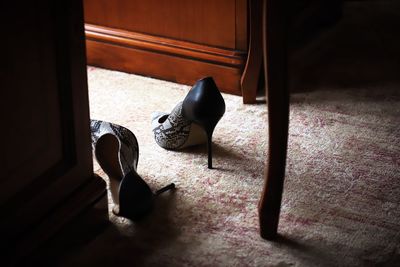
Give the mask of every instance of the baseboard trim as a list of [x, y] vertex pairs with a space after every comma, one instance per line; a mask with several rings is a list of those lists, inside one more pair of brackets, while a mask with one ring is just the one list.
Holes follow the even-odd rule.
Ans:
[[69, 223], [59, 231], [54, 236], [39, 247], [30, 255], [23, 260], [20, 265], [23, 266], [62, 266], [75, 265], [67, 263], [71, 261], [73, 262], [79, 255], [82, 249], [109, 228], [112, 224], [108, 219], [108, 197], [105, 193], [95, 204], [78, 216], [77, 216]]
[[[7, 252], [6, 262], [5, 266], [11, 265], [9, 266], [17, 265], [27, 257], [31, 255], [38, 247], [51, 238], [59, 231], [78, 216], [90, 209], [101, 199], [107, 194], [106, 185], [105, 181], [100, 177], [94, 174], [93, 178], [79, 188], [55, 210], [44, 219], [41, 223], [37, 225], [18, 242], [11, 250]], [[104, 208], [104, 216], [103, 221], [109, 220], [108, 219], [107, 205]]]
[[247, 58], [247, 53], [240, 51], [231, 50], [160, 37], [90, 24], [86, 24], [85, 27], [87, 50], [87, 56], [88, 64], [157, 78], [163, 79], [185, 84], [192, 84], [199, 79], [205, 76], [213, 76], [221, 90], [221, 91], [238, 95], [241, 95], [241, 90], [240, 81]]
[[90, 40], [112, 44], [136, 49], [156, 52], [162, 54], [173, 55], [185, 58], [192, 59], [222, 65], [237, 67], [242, 67], [245, 63], [246, 57], [246, 53], [238, 51], [224, 49], [203, 45], [161, 37], [154, 36], [112, 28], [89, 24], [85, 24], [86, 39]]

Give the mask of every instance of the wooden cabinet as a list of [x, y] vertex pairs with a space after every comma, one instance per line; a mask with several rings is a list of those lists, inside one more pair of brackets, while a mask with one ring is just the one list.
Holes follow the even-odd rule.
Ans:
[[3, 52], [1, 68], [1, 120], [2, 124], [1, 137], [2, 142], [0, 192], [1, 219], [0, 223], [1, 249], [5, 262], [20, 259], [58, 230], [63, 225], [99, 199], [105, 196], [106, 190], [104, 181], [93, 176], [89, 118], [82, 1], [58, 1], [56, 6], [51, 0], [26, 1], [22, 7], [19, 2], [9, 1], [1, 8], [2, 41], [1, 46]]
[[192, 84], [197, 80], [205, 76], [213, 76], [222, 91], [238, 95], [242, 95], [241, 79], [245, 71], [248, 58], [249, 40], [248, 5], [247, 0], [205, 0], [201, 1], [189, 0], [118, 0], [112, 1], [100, 0], [84, 0], [87, 44], [88, 63], [94, 65], [163, 79], [186, 84]]

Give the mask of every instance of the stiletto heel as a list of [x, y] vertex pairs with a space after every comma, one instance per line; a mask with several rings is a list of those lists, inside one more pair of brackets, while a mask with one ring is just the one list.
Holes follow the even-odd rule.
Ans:
[[214, 168], [212, 166], [212, 137], [215, 127], [218, 122], [219, 121], [216, 121], [212, 123], [208, 123], [203, 126], [203, 128], [205, 131], [207, 135], [207, 143], [208, 161], [208, 168], [210, 169]]
[[194, 145], [207, 143], [208, 159], [208, 167], [212, 169], [212, 135], [217, 124], [225, 112], [225, 102], [212, 77], [206, 77], [196, 82], [195, 84], [185, 97], [184, 101], [179, 103], [170, 114], [160, 113], [154, 114], [152, 122], [153, 130], [157, 144], [166, 149], [170, 149], [175, 150]]
[[175, 189], [175, 184], [173, 183], [170, 184], [158, 190], [154, 193], [156, 196], [160, 195], [160, 194], [169, 190]]
[[207, 150], [208, 152], [208, 168], [211, 169], [212, 169], [212, 134], [208, 134]]
[[109, 178], [111, 195], [115, 205], [113, 212], [115, 215], [125, 217], [132, 220], [139, 220], [151, 211], [155, 197], [161, 193], [175, 188], [175, 184], [172, 183], [165, 187], [153, 193], [148, 184], [136, 173], [139, 155], [139, 148], [136, 137], [131, 131], [124, 127], [112, 123], [95, 120], [91, 120], [91, 129], [92, 145], [95, 155], [97, 161]]

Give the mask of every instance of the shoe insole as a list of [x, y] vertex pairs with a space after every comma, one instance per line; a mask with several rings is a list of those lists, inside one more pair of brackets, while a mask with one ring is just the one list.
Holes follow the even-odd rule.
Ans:
[[115, 204], [119, 205], [119, 196], [118, 198], [119, 191], [119, 187], [120, 183], [123, 178], [123, 175], [119, 161], [119, 153], [120, 145], [118, 139], [114, 135], [110, 134], [105, 134], [99, 138], [96, 144], [95, 151], [96, 158], [99, 164], [109, 178], [110, 182], [110, 189], [113, 200]]
[[199, 125], [195, 123], [192, 123], [191, 125], [190, 132], [188, 138], [181, 148], [189, 147], [190, 146], [202, 144], [207, 143], [207, 135], [203, 128]]

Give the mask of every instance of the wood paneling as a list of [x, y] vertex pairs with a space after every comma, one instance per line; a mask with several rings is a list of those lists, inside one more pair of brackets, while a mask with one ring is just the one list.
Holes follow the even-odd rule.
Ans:
[[[202, 44], [230, 49], [245, 48], [247, 44], [247, 40], [243, 38], [239, 38], [241, 43], [236, 46], [236, 30], [240, 30], [237, 35], [244, 36], [246, 33], [246, 29], [243, 25], [246, 21], [240, 22], [235, 19], [239, 15], [243, 21], [246, 10], [236, 10], [238, 1], [238, 7], [243, 6], [245, 1], [241, 0], [236, 1], [232, 0], [204, 0], [200, 1], [190, 0], [116, 0], [112, 1], [102, 0], [85, 0], [85, 21], [90, 24], [100, 25], [135, 32], [164, 37], [195, 43]], [[242, 26], [237, 28], [237, 24]]]
[[116, 45], [138, 49], [152, 51], [162, 54], [168, 54], [187, 58], [196, 59], [207, 62], [214, 62], [221, 65], [228, 65], [234, 67], [238, 67], [244, 64], [243, 53], [238, 51], [222, 49], [204, 45], [200, 45], [188, 42], [159, 37], [151, 36], [143, 34], [110, 28], [102, 27], [94, 25], [86, 24], [86, 38], [90, 40], [94, 40], [99, 42], [112, 43]]
[[[134, 73], [191, 85], [204, 76], [213, 76], [222, 92], [240, 95], [255, 91], [256, 87], [243, 89], [240, 82], [247, 61], [248, 37], [248, 15], [247, 0], [222, 0], [218, 1], [210, 0], [201, 1], [187, 0], [151, 0], [147, 1], [131, 0], [103, 1], [85, 0], [85, 14], [88, 63], [100, 67]], [[258, 81], [259, 68], [255, 75]], [[248, 72], [244, 75], [248, 77], [253, 73]]]
[[88, 63], [92, 65], [125, 71], [172, 81], [185, 84], [192, 84], [200, 78], [204, 76], [213, 76], [221, 90], [237, 95], [241, 95], [240, 85], [239, 81], [241, 74], [240, 70], [244, 64], [244, 56], [242, 52], [228, 50], [181, 41], [135, 33], [126, 31], [86, 24], [87, 49]]
[[235, 1], [236, 7], [235, 5], [236, 11], [235, 9], [236, 27], [236, 49], [242, 51], [247, 51], [248, 49], [248, 28], [249, 21], [248, 16], [249, 18], [248, 7], [248, 2], [251, 0], [237, 0]]
[[[34, 244], [36, 240], [30, 240], [30, 233], [41, 228], [43, 236], [55, 231], [72, 213], [71, 209], [77, 212], [87, 207], [93, 196], [72, 208], [65, 210], [64, 205], [76, 192], [85, 188], [101, 188], [95, 192], [99, 195], [104, 194], [105, 186], [103, 180], [93, 178], [86, 69], [82, 3], [80, 0], [70, 1], [59, 1], [41, 0], [24, 3], [23, 7], [17, 2], [9, 2], [1, 8], [1, 22], [3, 26], [1, 48], [3, 54], [1, 68], [1, 117], [2, 125], [1, 138], [2, 142], [0, 190], [0, 205], [3, 215], [0, 221], [1, 251], [10, 257], [18, 257], [32, 247], [18, 249], [21, 244]], [[63, 217], [53, 216], [55, 212], [62, 213]], [[51, 223], [47, 222], [48, 218], [53, 218]]]

